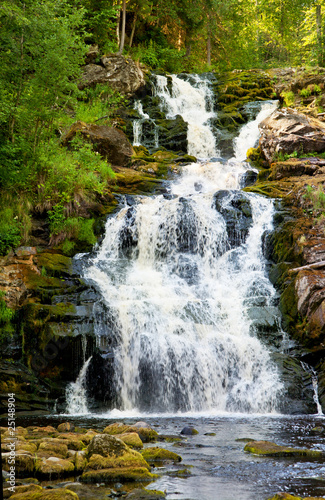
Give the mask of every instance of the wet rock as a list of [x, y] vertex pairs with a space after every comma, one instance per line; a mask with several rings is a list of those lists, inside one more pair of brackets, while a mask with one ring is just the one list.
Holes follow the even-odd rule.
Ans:
[[194, 427], [190, 426], [186, 426], [181, 430], [181, 434], [184, 435], [194, 435], [198, 434], [198, 432]]
[[62, 143], [67, 146], [76, 134], [80, 134], [86, 140], [91, 142], [95, 150], [104, 158], [114, 165], [123, 167], [129, 165], [134, 151], [127, 137], [124, 132], [118, 129], [102, 125], [89, 124], [79, 121], [72, 125], [66, 135], [62, 139]]
[[75, 467], [73, 462], [71, 460], [60, 458], [55, 456], [51, 456], [47, 458], [36, 458], [35, 470], [37, 475], [43, 478], [50, 478], [50, 479], [62, 477], [70, 475], [74, 472]]
[[175, 453], [165, 449], [157, 447], [150, 447], [141, 452], [142, 455], [145, 460], [150, 463], [153, 462], [167, 462], [171, 461], [174, 462], [178, 462], [182, 461], [182, 457], [179, 455]]
[[[20, 451], [15, 453], [15, 470], [17, 477], [30, 476], [34, 471], [35, 466], [34, 461], [34, 455], [27, 452]], [[9, 461], [12, 456], [9, 451], [5, 453], [2, 453], [2, 469], [9, 473], [10, 467]]]
[[261, 136], [259, 144], [263, 155], [269, 162], [275, 161], [276, 154], [291, 154], [295, 151], [299, 151], [304, 154], [314, 152], [321, 152], [325, 151], [325, 141], [324, 137], [325, 129], [325, 124], [314, 118], [301, 114], [289, 109], [281, 109], [273, 112], [271, 116], [264, 120], [259, 126], [261, 132]]
[[255, 441], [246, 444], [243, 450], [256, 455], [270, 456], [279, 457], [305, 457], [309, 458], [318, 459], [324, 458], [325, 454], [319, 450], [304, 449], [292, 448], [278, 445], [272, 442], [266, 441]]
[[84, 472], [80, 479], [82, 481], [86, 483], [93, 483], [110, 482], [115, 480], [122, 481], [131, 482], [135, 481], [150, 482], [157, 478], [158, 476], [149, 472], [147, 468], [143, 467], [126, 467], [124, 468], [119, 467], [115, 468], [106, 469], [98, 470], [93, 470]]
[[57, 429], [61, 434], [61, 432], [64, 433], [69, 432], [74, 430], [74, 424], [69, 422], [65, 422], [63, 423], [58, 425]]
[[19, 493], [15, 494], [11, 497], [9, 497], [13, 500], [45, 500], [80, 500], [77, 494], [67, 489], [63, 488], [57, 488], [52, 490], [42, 489], [42, 491], [37, 491], [30, 493]]
[[215, 207], [225, 219], [230, 246], [235, 247], [240, 245], [246, 240], [249, 230], [252, 225], [252, 211], [249, 199], [244, 193], [235, 191], [221, 190], [214, 195], [214, 199]]
[[137, 489], [135, 489], [131, 492], [126, 495], [125, 500], [153, 500], [164, 499], [166, 498], [166, 494], [164, 492], [155, 490]]
[[82, 79], [79, 84], [79, 88], [92, 87], [99, 83], [108, 83], [112, 89], [126, 95], [133, 94], [145, 85], [144, 75], [140, 68], [132, 59], [117, 55], [113, 55], [111, 56], [103, 56], [101, 59], [102, 66], [91, 64], [86, 65], [83, 70]]
[[104, 433], [111, 434], [109, 435], [123, 434], [132, 432], [136, 432], [139, 436], [142, 442], [146, 443], [149, 442], [155, 442], [158, 438], [158, 433], [153, 429], [145, 423], [146, 427], [138, 427], [144, 423], [141, 422], [134, 425], [129, 426], [122, 424], [116, 423], [112, 424], [104, 429]]
[[105, 469], [117, 467], [146, 467], [150, 469], [147, 463], [143, 458], [141, 454], [136, 451], [131, 449], [121, 440], [107, 434], [99, 434], [93, 438], [88, 447], [89, 469]]
[[272, 163], [271, 168], [271, 172], [268, 178], [269, 181], [275, 180], [279, 180], [290, 177], [307, 175], [310, 176], [314, 175], [318, 172], [321, 167], [320, 165], [314, 162], [307, 159], [304, 160], [295, 158], [284, 161], [279, 161]]
[[139, 436], [136, 432], [127, 432], [129, 433], [121, 434], [117, 434], [116, 436], [117, 438], [122, 440], [125, 444], [131, 448], [135, 448], [139, 449], [143, 448], [143, 443]]
[[4, 498], [8, 498], [10, 497], [15, 499], [16, 496], [19, 495], [28, 493], [28, 495], [29, 496], [25, 495], [21, 498], [34, 498], [34, 495], [42, 492], [43, 490], [41, 486], [33, 484], [28, 485], [16, 486], [15, 487], [15, 491], [14, 495], [13, 495], [11, 490], [4, 488]]

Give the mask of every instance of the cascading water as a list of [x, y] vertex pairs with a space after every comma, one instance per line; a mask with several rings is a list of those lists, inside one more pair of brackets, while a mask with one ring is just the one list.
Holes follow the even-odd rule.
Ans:
[[215, 138], [207, 121], [215, 116], [213, 109], [213, 94], [206, 79], [202, 79], [198, 76], [192, 76], [194, 84], [179, 78], [175, 75], [170, 76], [172, 83], [171, 90], [168, 84], [168, 80], [166, 76], [157, 75], [156, 95], [160, 98], [161, 107], [166, 113], [167, 118], [171, 119], [180, 114], [188, 125], [188, 154], [201, 158], [211, 158], [217, 154], [216, 149]]
[[[240, 162], [243, 153], [237, 153], [237, 157], [226, 164], [205, 161], [184, 167], [180, 180], [171, 185], [169, 194], [137, 199], [135, 205], [123, 207], [116, 217], [108, 219], [105, 237], [92, 263], [85, 268], [85, 278], [101, 291], [104, 308], [95, 320], [99, 346], [102, 338], [109, 338], [114, 354], [114, 376], [111, 382], [116, 388], [118, 407], [123, 410], [135, 409], [164, 412], [187, 411], [270, 412], [276, 409], [276, 401], [283, 388], [277, 370], [267, 350], [257, 337], [251, 312], [254, 307], [273, 305], [275, 291], [267, 278], [262, 250], [262, 235], [272, 228], [273, 203], [261, 196], [239, 192], [241, 176], [247, 171], [247, 165]], [[164, 76], [157, 78], [157, 94], [170, 118], [180, 113], [188, 123], [189, 153], [205, 159], [217, 154], [215, 140], [207, 121], [213, 114], [207, 82], [197, 77], [193, 85], [173, 75], [171, 92]], [[257, 128], [247, 137], [244, 127], [236, 144], [244, 137], [246, 150], [253, 146], [258, 136]], [[268, 102], [268, 114], [277, 106]]]

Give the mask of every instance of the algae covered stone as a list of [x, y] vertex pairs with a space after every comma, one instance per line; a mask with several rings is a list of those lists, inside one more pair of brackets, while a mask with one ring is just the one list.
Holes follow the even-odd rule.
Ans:
[[41, 491], [36, 491], [31, 493], [27, 492], [21, 493], [17, 493], [10, 497], [13, 500], [39, 500], [37, 499], [44, 500], [80, 500], [77, 494], [67, 489], [63, 488], [56, 488], [58, 489], [49, 490], [41, 489]]
[[104, 482], [108, 482], [116, 480], [121, 481], [151, 481], [159, 477], [155, 474], [150, 473], [146, 467], [119, 467], [106, 469], [86, 471], [81, 477], [80, 480], [84, 482], [97, 483]]
[[173, 452], [163, 448], [156, 447], [146, 448], [143, 452], [142, 450], [142, 455], [145, 460], [149, 462], [163, 462], [168, 461], [179, 462], [182, 460], [181, 456]]
[[325, 455], [322, 451], [318, 450], [303, 449], [287, 447], [278, 445], [272, 442], [266, 441], [254, 441], [246, 444], [243, 450], [256, 455], [270, 456], [279, 457], [295, 457], [320, 458], [324, 458]]

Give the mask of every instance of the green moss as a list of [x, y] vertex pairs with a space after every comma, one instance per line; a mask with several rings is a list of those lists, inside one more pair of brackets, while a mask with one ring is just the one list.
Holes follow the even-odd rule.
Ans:
[[159, 462], [170, 461], [179, 462], [182, 460], [181, 456], [175, 453], [165, 449], [157, 447], [152, 447], [150, 448], [146, 448], [143, 452], [142, 450], [142, 455], [146, 461], [151, 462]]
[[60, 442], [56, 442], [56, 440], [46, 440], [40, 444], [38, 448], [39, 452], [43, 451], [47, 453], [48, 456], [55, 456], [63, 458], [67, 458], [68, 449], [67, 445]]
[[66, 275], [70, 276], [72, 273], [72, 262], [71, 258], [65, 256], [60, 254], [54, 253], [42, 253], [37, 256], [37, 261], [39, 266], [45, 269], [47, 276], [56, 277], [61, 277]]
[[128, 432], [130, 426], [128, 425], [118, 423], [114, 423], [112, 424], [111, 424], [104, 429], [103, 433], [106, 433], [110, 435], [122, 434]]
[[324, 453], [318, 450], [302, 449], [280, 446], [274, 443], [266, 441], [252, 441], [254, 442], [247, 443], [244, 448], [244, 451], [257, 455], [267, 456], [284, 457], [305, 457], [317, 459], [324, 458]]
[[83, 473], [80, 479], [82, 482], [91, 483], [96, 483], [116, 481], [138, 481], [149, 482], [159, 477], [157, 475], [149, 472], [147, 468], [143, 467], [130, 467], [128, 468], [112, 468], [95, 471], [88, 471]]
[[136, 448], [139, 449], [143, 448], [143, 443], [139, 436], [136, 432], [130, 432], [132, 433], [119, 434], [115, 436], [120, 439], [128, 446], [132, 448]]
[[191, 471], [188, 469], [186, 468], [175, 471], [169, 471], [168, 474], [169, 476], [183, 478], [190, 477], [191, 475]]
[[150, 466], [142, 456], [141, 454], [133, 450], [129, 449], [119, 456], [114, 454], [110, 456], [104, 457], [98, 454], [93, 454], [90, 458], [88, 464], [88, 469], [96, 470], [114, 468], [144, 467], [150, 470]]

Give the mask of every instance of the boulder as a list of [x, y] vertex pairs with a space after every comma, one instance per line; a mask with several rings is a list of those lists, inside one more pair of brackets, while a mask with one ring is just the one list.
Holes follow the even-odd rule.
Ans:
[[56, 478], [65, 476], [70, 475], [74, 472], [75, 467], [72, 461], [52, 456], [47, 458], [37, 458], [36, 463], [36, 474], [39, 476], [49, 478]]
[[99, 83], [107, 83], [113, 89], [125, 95], [133, 94], [141, 88], [145, 86], [145, 82], [143, 73], [139, 66], [130, 58], [126, 58], [120, 55], [113, 55], [109, 56], [103, 56], [101, 59], [101, 65], [92, 64], [88, 64], [84, 67], [81, 81], [79, 84], [79, 88], [92, 87]]
[[142, 455], [145, 460], [149, 462], [168, 462], [170, 461], [175, 462], [179, 462], [183, 459], [182, 458], [181, 456], [175, 453], [165, 449], [157, 447], [151, 447], [142, 451]]
[[39, 500], [37, 499], [44, 500], [80, 500], [77, 494], [65, 488], [57, 488], [52, 490], [42, 489], [39, 491], [28, 492], [20, 493], [22, 492], [16, 493], [10, 497], [13, 500]]
[[181, 430], [181, 434], [186, 435], [194, 435], [198, 434], [198, 432], [194, 427], [190, 426], [186, 426]]
[[115, 128], [102, 125], [89, 124], [79, 121], [73, 124], [67, 134], [63, 137], [62, 142], [64, 145], [68, 145], [71, 140], [79, 133], [86, 140], [91, 142], [95, 150], [99, 153], [113, 165], [123, 167], [129, 165], [131, 157], [134, 153], [133, 148], [124, 132]]
[[290, 109], [282, 109], [275, 111], [259, 125], [261, 136], [259, 144], [263, 156], [270, 162], [274, 161], [277, 154], [291, 154], [296, 151], [302, 154], [325, 151], [325, 140], [324, 136], [325, 130], [325, 124], [315, 118], [300, 114]]
[[108, 434], [99, 434], [93, 438], [88, 447], [89, 469], [104, 469], [116, 467], [145, 467], [150, 468], [146, 461], [144, 459], [141, 454], [131, 449], [121, 440]]
[[80, 479], [82, 482], [91, 483], [96, 483], [116, 481], [125, 481], [129, 482], [136, 481], [150, 482], [157, 478], [158, 476], [149, 472], [147, 468], [143, 467], [126, 467], [124, 468], [112, 468], [100, 470], [93, 470], [84, 472]]

